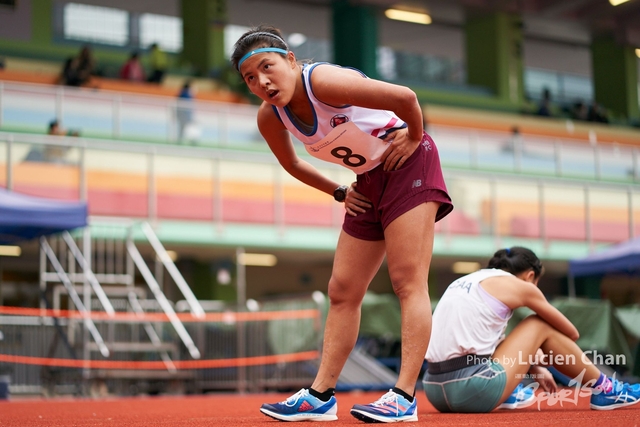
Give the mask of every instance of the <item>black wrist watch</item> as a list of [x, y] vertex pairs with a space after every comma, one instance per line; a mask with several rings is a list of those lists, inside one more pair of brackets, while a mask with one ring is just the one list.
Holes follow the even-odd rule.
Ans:
[[339, 202], [344, 202], [346, 198], [347, 191], [349, 187], [345, 185], [341, 185], [335, 189], [333, 195], [335, 200]]

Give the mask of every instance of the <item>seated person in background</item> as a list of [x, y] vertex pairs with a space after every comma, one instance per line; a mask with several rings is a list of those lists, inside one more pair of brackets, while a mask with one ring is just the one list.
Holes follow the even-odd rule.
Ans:
[[[67, 163], [65, 157], [69, 149], [69, 147], [57, 145], [45, 145], [42, 154], [42, 158], [40, 161], [55, 163]], [[66, 130], [61, 127], [58, 120], [52, 120], [49, 124], [47, 135], [64, 136], [79, 136], [79, 132], [74, 130]]]
[[576, 120], [585, 120], [585, 122], [588, 118], [588, 108], [586, 104], [582, 101], [577, 101], [573, 106], [571, 113], [572, 118]]
[[95, 72], [95, 60], [89, 46], [84, 46], [81, 51], [78, 57], [79, 61], [78, 70], [79, 76], [82, 82], [85, 83], [89, 81], [91, 77]]
[[609, 123], [606, 110], [599, 104], [594, 100], [593, 100], [588, 110], [587, 116], [587, 120], [592, 122]]
[[66, 61], [60, 77], [60, 83], [69, 86], [81, 86], [89, 82], [90, 79], [94, 72], [95, 64], [90, 48], [88, 46], [84, 46], [77, 57], [69, 57]]
[[49, 124], [47, 134], [50, 135], [66, 135], [66, 131], [61, 128], [58, 120], [52, 120]]
[[144, 69], [139, 59], [139, 55], [137, 52], [133, 52], [125, 63], [121, 68], [119, 73], [119, 77], [124, 80], [139, 82], [145, 81], [145, 74]]
[[157, 43], [153, 43], [150, 48], [150, 60], [151, 72], [147, 82], [158, 83], [162, 83], [167, 66], [167, 58], [166, 53], [162, 51]]
[[[521, 247], [497, 250], [486, 268], [462, 277], [450, 284], [434, 310], [432, 334], [426, 357], [428, 365], [423, 382], [425, 392], [430, 402], [441, 412], [490, 412], [508, 399], [524, 375], [535, 369], [546, 379], [547, 374], [534, 364], [539, 350], [557, 370], [575, 380], [585, 389], [591, 389], [590, 408], [597, 410], [608, 410], [635, 404], [640, 400], [640, 386], [621, 382], [614, 378], [609, 378], [590, 362], [575, 342], [579, 336], [577, 329], [565, 316], [548, 302], [536, 285], [544, 270], [539, 259], [531, 250]], [[500, 341], [514, 309], [527, 306], [536, 313], [521, 321], [507, 337]]]
[[78, 57], [71, 57], [66, 60], [61, 74], [59, 79], [59, 83], [64, 85], [71, 86], [80, 86], [82, 82], [81, 82], [78, 71], [79, 61]]
[[551, 95], [549, 89], [544, 88], [543, 95], [537, 111], [537, 115], [542, 116], [549, 117], [552, 115], [551, 112]]

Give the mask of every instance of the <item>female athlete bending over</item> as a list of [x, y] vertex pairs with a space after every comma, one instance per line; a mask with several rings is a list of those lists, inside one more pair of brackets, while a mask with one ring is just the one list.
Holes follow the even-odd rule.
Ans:
[[[579, 336], [578, 331], [568, 319], [547, 301], [537, 285], [543, 269], [539, 259], [531, 250], [520, 247], [498, 250], [489, 262], [488, 267], [454, 281], [447, 289], [435, 309], [433, 319], [433, 331], [426, 356], [428, 368], [423, 381], [425, 392], [430, 402], [441, 412], [489, 412], [505, 401], [530, 368], [530, 362], [536, 360], [536, 353], [541, 350], [545, 360], [551, 362], [562, 373], [580, 381], [584, 387], [591, 387], [591, 409], [606, 410], [636, 404], [640, 398], [640, 386], [627, 384], [606, 376], [589, 361], [575, 342]], [[528, 307], [536, 313], [520, 322], [508, 336], [501, 341], [505, 327], [514, 309], [519, 307]]]
[[[320, 368], [310, 388], [301, 390], [283, 402], [263, 405], [260, 411], [282, 421], [336, 420], [337, 406], [334, 391], [338, 378], [357, 339], [362, 301], [370, 282], [380, 267], [385, 255], [393, 288], [400, 301], [402, 321], [402, 365], [396, 386], [377, 401], [368, 405], [355, 405], [351, 414], [364, 421], [391, 422], [417, 420], [415, 389], [431, 330], [431, 313], [423, 309], [429, 306], [427, 280], [433, 245], [434, 223], [452, 210], [451, 201], [447, 193], [435, 144], [423, 130], [423, 116], [415, 93], [408, 88], [370, 79], [357, 70], [325, 63], [299, 64], [277, 28], [261, 26], [247, 32], [236, 42], [231, 60], [250, 90], [263, 101], [257, 119], [260, 132], [284, 169], [297, 179], [345, 203], [346, 214], [337, 245], [328, 292], [330, 304], [325, 330]], [[310, 155], [348, 168], [357, 174], [357, 182], [345, 187], [320, 174], [318, 170], [296, 155], [291, 134], [301, 141]]]

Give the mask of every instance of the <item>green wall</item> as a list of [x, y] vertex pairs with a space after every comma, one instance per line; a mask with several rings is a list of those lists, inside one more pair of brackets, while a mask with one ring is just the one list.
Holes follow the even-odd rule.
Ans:
[[211, 73], [216, 76], [221, 75], [228, 62], [224, 55], [224, 28], [227, 22], [227, 15], [226, 0], [181, 0], [181, 8], [183, 23], [183, 51], [181, 55], [181, 61], [192, 67], [196, 73], [202, 76], [207, 76]]
[[515, 105], [522, 104], [524, 97], [524, 85], [522, 53], [522, 26], [520, 17], [502, 12], [492, 13], [469, 11], [466, 18], [465, 27], [467, 78], [469, 84], [489, 88], [499, 100]]
[[338, 0], [333, 3], [333, 34], [334, 62], [340, 65], [353, 67], [359, 69], [371, 78], [377, 78], [377, 70], [376, 65], [377, 61], [376, 54], [378, 40], [377, 35], [377, 16], [374, 8], [351, 4], [346, 0]]
[[593, 76], [595, 99], [614, 114], [627, 119], [640, 119], [640, 113], [638, 103], [638, 79], [637, 60], [634, 47], [622, 45], [616, 42], [613, 36], [599, 36], [594, 38], [591, 44]]

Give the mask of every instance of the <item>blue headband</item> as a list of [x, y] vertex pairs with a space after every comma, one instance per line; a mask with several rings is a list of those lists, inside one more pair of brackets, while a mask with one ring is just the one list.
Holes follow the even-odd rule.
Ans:
[[239, 60], [237, 69], [240, 70], [241, 66], [247, 59], [255, 54], [267, 52], [276, 52], [284, 55], [288, 55], [288, 51], [280, 48], [268, 47], [264, 47], [266, 48], [259, 48], [251, 51], [246, 54]]

